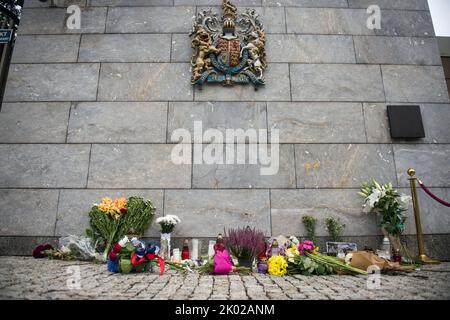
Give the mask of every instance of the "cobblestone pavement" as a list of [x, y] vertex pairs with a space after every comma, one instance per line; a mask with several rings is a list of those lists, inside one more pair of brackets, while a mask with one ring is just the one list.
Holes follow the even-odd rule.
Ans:
[[[195, 273], [183, 275], [170, 270], [163, 276], [153, 273], [123, 275], [107, 273], [105, 265], [74, 261], [60, 261], [22, 257], [0, 257], [0, 299], [177, 299], [321, 299], [450, 299], [450, 263], [446, 263], [409, 274], [393, 276], [382, 275], [380, 289], [368, 290], [366, 276], [312, 276], [278, 277], [255, 274], [250, 276], [233, 275], [229, 276], [201, 276]], [[80, 274], [80, 281], [70, 281], [77, 278]]]

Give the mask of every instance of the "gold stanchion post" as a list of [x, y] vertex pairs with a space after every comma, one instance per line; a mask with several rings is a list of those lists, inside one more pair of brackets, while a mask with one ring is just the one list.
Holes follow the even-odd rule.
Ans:
[[428, 257], [425, 253], [424, 246], [424, 242], [421, 223], [420, 216], [420, 211], [418, 199], [416, 189], [416, 182], [417, 178], [415, 176], [415, 170], [411, 167], [407, 172], [410, 177], [409, 179], [410, 183], [411, 192], [415, 221], [417, 238], [419, 255], [417, 259], [420, 262], [424, 264], [439, 264], [440, 262], [432, 259]]

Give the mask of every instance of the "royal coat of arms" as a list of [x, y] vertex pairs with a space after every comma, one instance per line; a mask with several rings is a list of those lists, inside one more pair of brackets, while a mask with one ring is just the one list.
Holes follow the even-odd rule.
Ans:
[[254, 9], [248, 9], [243, 13], [238, 15], [236, 7], [228, 0], [222, 0], [222, 7], [223, 15], [221, 19], [212, 9], [206, 9], [198, 13], [194, 20], [193, 29], [191, 35], [194, 52], [191, 61], [192, 76], [191, 81], [193, 85], [202, 86], [205, 82], [220, 83], [227, 85], [252, 83], [256, 88], [265, 83], [263, 73], [266, 68], [265, 39], [265, 33], [258, 15]]

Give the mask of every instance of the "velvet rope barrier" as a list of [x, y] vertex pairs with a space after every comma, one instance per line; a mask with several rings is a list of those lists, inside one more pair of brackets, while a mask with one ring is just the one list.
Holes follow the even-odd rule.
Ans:
[[447, 207], [450, 207], [450, 203], [441, 199], [435, 195], [424, 185], [422, 181], [418, 180], [418, 182], [420, 186], [425, 192], [426, 193], [432, 198], [436, 201]]

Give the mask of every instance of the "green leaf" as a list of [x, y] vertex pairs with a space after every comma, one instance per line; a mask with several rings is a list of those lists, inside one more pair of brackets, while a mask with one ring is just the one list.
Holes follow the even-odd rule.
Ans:
[[380, 190], [381, 190], [381, 187], [379, 183], [374, 179], [373, 178], [373, 182], [376, 188]]
[[92, 230], [90, 229], [86, 229], [86, 232], [85, 230], [87, 237], [88, 237], [92, 239], [94, 239], [94, 234]]
[[357, 194], [365, 198], [367, 197], [366, 193], [362, 192], [358, 192]]

